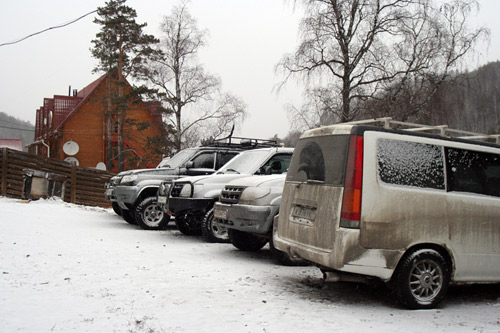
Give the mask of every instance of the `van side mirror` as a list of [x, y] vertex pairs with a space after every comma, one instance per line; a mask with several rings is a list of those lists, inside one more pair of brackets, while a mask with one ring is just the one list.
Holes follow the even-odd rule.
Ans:
[[194, 167], [194, 162], [192, 161], [190, 161], [186, 163], [185, 167], [186, 169], [190, 169]]

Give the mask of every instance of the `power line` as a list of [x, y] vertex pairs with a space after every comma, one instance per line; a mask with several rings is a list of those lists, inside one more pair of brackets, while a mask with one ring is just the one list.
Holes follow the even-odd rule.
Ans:
[[24, 131], [34, 132], [36, 130], [34, 129], [26, 129], [20, 128], [10, 127], [4, 126], [0, 126], [0, 128], [11, 129], [19, 130]]
[[12, 42], [8, 42], [6, 43], [0, 44], [0, 47], [15, 44], [20, 42], [26, 39], [42, 33], [51, 30], [64, 27], [76, 22], [85, 17], [93, 13], [97, 12], [97, 10], [93, 10], [93, 11], [83, 15], [78, 18], [66, 23], [56, 26], [50, 27], [41, 31], [34, 33], [24, 37]]
[[2, 123], [7, 123], [15, 125], [19, 125], [18, 121], [17, 123], [8, 121], [6, 120], [0, 120], [0, 123], [4, 122]]

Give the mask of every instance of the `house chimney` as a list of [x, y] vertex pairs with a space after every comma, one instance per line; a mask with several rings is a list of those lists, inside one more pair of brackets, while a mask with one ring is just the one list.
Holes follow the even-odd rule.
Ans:
[[68, 97], [69, 96], [71, 96], [71, 85], [69, 85]]
[[76, 97], [78, 92], [78, 90], [77, 89], [73, 89], [73, 96]]

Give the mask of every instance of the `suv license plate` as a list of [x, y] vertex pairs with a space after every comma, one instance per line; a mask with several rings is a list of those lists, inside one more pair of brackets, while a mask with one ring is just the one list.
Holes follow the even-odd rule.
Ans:
[[107, 196], [111, 196], [113, 193], [113, 189], [106, 189], [105, 191], [105, 195]]

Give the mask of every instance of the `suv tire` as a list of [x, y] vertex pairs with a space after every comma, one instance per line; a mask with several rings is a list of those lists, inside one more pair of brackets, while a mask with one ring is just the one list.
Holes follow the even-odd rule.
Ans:
[[170, 216], [164, 212], [160, 206], [158, 206], [156, 197], [146, 197], [138, 204], [135, 210], [135, 219], [137, 223], [142, 229], [149, 230], [158, 230], [165, 229], [169, 222]]
[[205, 216], [202, 223], [201, 229], [202, 235], [204, 240], [211, 243], [229, 243], [229, 238], [227, 229], [219, 224], [214, 223], [214, 216], [213, 212], [214, 210], [212, 207]]
[[442, 299], [445, 295], [447, 291], [450, 279], [450, 267], [443, 256], [437, 251], [433, 249], [418, 249], [404, 256], [397, 268], [391, 281], [394, 292], [399, 302], [404, 306], [411, 309], [427, 309], [434, 308]]
[[184, 212], [178, 212], [175, 216], [175, 223], [179, 231], [185, 235], [192, 236], [198, 236], [202, 234], [200, 226], [195, 215]]
[[112, 202], [112, 208], [115, 213], [120, 216], [122, 215], [122, 210], [120, 206], [119, 206], [117, 202]]
[[127, 223], [135, 225], [136, 223], [135, 217], [130, 210], [124, 209], [122, 209], [122, 217]]
[[263, 237], [256, 236], [252, 234], [233, 229], [229, 229], [228, 232], [231, 243], [237, 248], [243, 251], [257, 251], [263, 248], [267, 244], [268, 240]]

